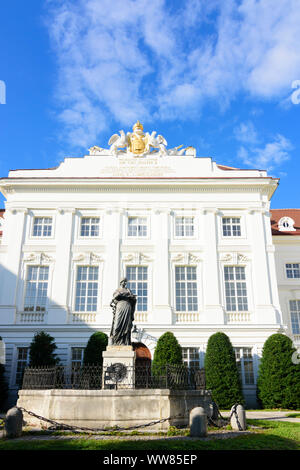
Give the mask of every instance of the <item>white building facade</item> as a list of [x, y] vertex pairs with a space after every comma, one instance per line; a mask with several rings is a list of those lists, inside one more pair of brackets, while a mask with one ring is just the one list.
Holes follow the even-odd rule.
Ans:
[[[122, 277], [126, 276], [130, 287], [138, 295], [133, 340], [146, 346], [152, 358], [157, 340], [165, 331], [172, 331], [181, 345], [185, 362], [202, 368], [208, 338], [217, 331], [225, 331], [234, 346], [243, 382], [244, 392], [249, 405], [255, 404], [256, 382], [259, 360], [264, 342], [273, 333], [286, 333], [296, 342], [300, 341], [299, 329], [300, 302], [299, 273], [292, 278], [286, 278], [286, 264], [300, 263], [300, 235], [288, 236], [272, 235], [271, 227], [270, 200], [279, 182], [264, 171], [235, 169], [218, 165], [210, 158], [197, 157], [194, 148], [168, 150], [161, 135], [154, 141], [138, 122], [131, 133], [111, 137], [109, 150], [93, 146], [84, 158], [66, 158], [57, 168], [38, 170], [16, 170], [0, 180], [1, 190], [6, 199], [2, 241], [0, 246], [1, 278], [0, 333], [6, 345], [6, 369], [13, 401], [28, 358], [29, 346], [36, 331], [45, 330], [54, 337], [61, 362], [67, 365], [82, 361], [84, 347], [92, 333], [100, 330], [109, 335], [112, 318], [110, 304], [113, 293]], [[298, 313], [291, 316], [291, 307]]]

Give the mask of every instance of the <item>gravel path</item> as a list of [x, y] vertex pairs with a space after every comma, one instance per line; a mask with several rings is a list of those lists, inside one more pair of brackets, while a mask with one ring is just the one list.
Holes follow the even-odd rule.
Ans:
[[[300, 417], [298, 418], [288, 418], [286, 417], [287, 415], [295, 413], [300, 413], [295, 411], [296, 412], [290, 411], [289, 412], [283, 411], [247, 411], [246, 409], [246, 419], [257, 419], [272, 420], [279, 421], [296, 422], [300, 423]], [[226, 417], [230, 417], [230, 412], [221, 412], [222, 416]]]

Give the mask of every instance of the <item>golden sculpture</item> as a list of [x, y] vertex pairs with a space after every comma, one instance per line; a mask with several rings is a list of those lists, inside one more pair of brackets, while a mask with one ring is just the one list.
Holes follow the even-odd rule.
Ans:
[[[167, 142], [161, 134], [156, 136], [157, 132], [153, 130], [151, 134], [148, 132], [144, 133], [143, 126], [139, 120], [132, 126], [133, 132], [125, 133], [122, 129], [118, 134], [114, 134], [108, 141], [112, 155], [124, 155], [124, 154], [137, 156], [156, 155], [162, 156], [175, 155], [195, 155], [195, 149], [190, 147], [186, 148], [181, 148], [182, 146], [167, 150]], [[96, 148], [95, 146], [91, 151]]]
[[141, 121], [137, 121], [134, 125], [133, 128], [133, 132], [130, 136], [128, 140], [129, 140], [129, 149], [133, 154], [137, 154], [138, 155], [143, 154], [146, 148], [147, 143], [147, 139], [148, 140], [143, 131], [143, 125], [139, 122]]

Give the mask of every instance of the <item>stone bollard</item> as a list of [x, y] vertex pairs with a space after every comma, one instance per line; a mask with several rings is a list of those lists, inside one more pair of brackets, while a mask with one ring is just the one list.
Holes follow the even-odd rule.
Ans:
[[203, 437], [207, 435], [207, 416], [203, 407], [196, 407], [191, 410], [190, 415], [189, 421], [190, 429], [190, 437]]
[[14, 408], [9, 409], [6, 415], [4, 429], [4, 437], [11, 438], [21, 437], [22, 432], [23, 418], [23, 414], [21, 410], [16, 407], [12, 407]]
[[214, 402], [212, 402], [209, 406], [210, 414], [209, 416], [214, 422], [218, 420], [219, 416], [218, 407], [216, 403]]
[[232, 429], [242, 431], [242, 430], [246, 430], [247, 425], [246, 424], [246, 415], [244, 407], [241, 405], [234, 405], [231, 409], [231, 415], [230, 422]]

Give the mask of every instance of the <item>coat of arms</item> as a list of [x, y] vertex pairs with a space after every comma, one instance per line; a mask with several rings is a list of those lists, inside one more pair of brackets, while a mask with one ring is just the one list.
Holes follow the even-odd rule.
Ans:
[[129, 148], [132, 153], [135, 154], [139, 155], [144, 153], [146, 149], [148, 139], [147, 135], [144, 134], [143, 130], [143, 126], [138, 120], [137, 122], [133, 127], [133, 131], [128, 138], [129, 142]]
[[[137, 156], [140, 156], [151, 153], [152, 149], [157, 148], [161, 154], [166, 155], [167, 153], [166, 148], [167, 142], [161, 135], [155, 136], [156, 132], [155, 131], [150, 134], [147, 131], [146, 135], [143, 130], [143, 126], [138, 120], [133, 127], [133, 132], [128, 132], [125, 135], [124, 130], [120, 131], [120, 135], [115, 134], [110, 138], [109, 143], [112, 153], [116, 155], [122, 153], [129, 153], [133, 154]], [[118, 150], [123, 148], [125, 150]]]
[[[109, 139], [110, 151], [114, 156], [128, 154], [137, 157], [148, 155], [157, 155], [161, 156], [174, 155], [187, 155], [196, 156], [195, 149], [192, 147], [181, 148], [181, 146], [166, 150], [167, 142], [161, 134], [156, 136], [157, 132], [153, 131], [150, 135], [148, 132], [144, 133], [143, 126], [138, 120], [132, 128], [134, 131], [125, 133], [122, 129], [119, 134], [115, 134]], [[95, 150], [99, 153], [98, 147], [91, 147], [90, 152]]]

